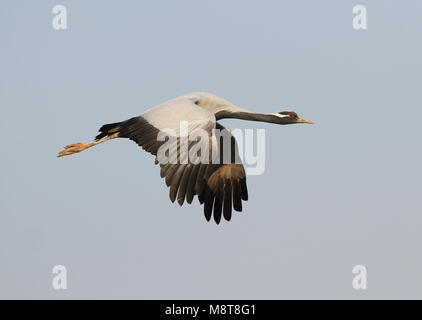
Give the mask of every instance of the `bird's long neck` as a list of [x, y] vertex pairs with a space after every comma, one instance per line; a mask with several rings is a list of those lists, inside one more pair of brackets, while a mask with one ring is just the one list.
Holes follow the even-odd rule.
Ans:
[[251, 112], [244, 109], [240, 111], [228, 111], [224, 110], [219, 112], [215, 114], [217, 120], [222, 119], [228, 118], [232, 118], [244, 120], [264, 122], [270, 123], [281, 124], [289, 124], [289, 118], [290, 117], [276, 114], [264, 114]]

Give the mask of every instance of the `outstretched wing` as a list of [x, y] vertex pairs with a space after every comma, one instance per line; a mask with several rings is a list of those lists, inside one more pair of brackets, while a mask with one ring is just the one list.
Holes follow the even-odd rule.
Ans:
[[[236, 141], [230, 131], [217, 123], [213, 113], [198, 106], [195, 100], [190, 98], [176, 98], [147, 111], [138, 116], [122, 122], [105, 125], [99, 129], [101, 133], [95, 139], [119, 133], [119, 137], [128, 138], [134, 141], [145, 150], [155, 156], [155, 162], [161, 164], [160, 176], [165, 179], [166, 186], [170, 187], [170, 198], [173, 203], [176, 199], [181, 206], [185, 201], [190, 204], [196, 194], [204, 207], [204, 215], [209, 222], [212, 215], [216, 223], [220, 223], [222, 215], [229, 222], [232, 215], [232, 208], [237, 211], [242, 211], [242, 200], [246, 201], [248, 197], [245, 171], [238, 155]], [[208, 140], [201, 139], [195, 143], [189, 143], [187, 147], [188, 154], [194, 146], [202, 151], [200, 144], [207, 143], [209, 152], [208, 163], [194, 163], [180, 151], [181, 137], [185, 128], [189, 134], [198, 129], [202, 130]], [[158, 137], [160, 131], [171, 131], [175, 136], [174, 142], [170, 144], [169, 139], [161, 141]], [[175, 150], [177, 160], [175, 164], [164, 161], [171, 157], [171, 150]], [[169, 144], [168, 151], [165, 158], [159, 150], [165, 142]], [[231, 148], [225, 148], [223, 144], [227, 144], [227, 136]], [[221, 134], [217, 136], [214, 129], [219, 129]]]

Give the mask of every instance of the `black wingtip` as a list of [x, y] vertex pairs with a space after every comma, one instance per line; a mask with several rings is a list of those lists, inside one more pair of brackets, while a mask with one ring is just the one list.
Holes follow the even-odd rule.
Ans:
[[215, 197], [214, 206], [214, 221], [218, 224], [220, 223], [222, 215], [222, 202], [217, 198], [219, 197]]

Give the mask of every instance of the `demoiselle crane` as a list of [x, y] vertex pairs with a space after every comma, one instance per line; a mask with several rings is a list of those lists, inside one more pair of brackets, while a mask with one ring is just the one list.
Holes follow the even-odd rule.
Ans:
[[[78, 143], [69, 145], [59, 152], [58, 157], [70, 155], [115, 138], [127, 138], [134, 141], [145, 150], [155, 156], [155, 163], [161, 166], [160, 174], [170, 189], [170, 198], [173, 203], [176, 199], [181, 206], [186, 201], [189, 205], [196, 194], [200, 203], [204, 205], [204, 217], [209, 221], [212, 216], [217, 224], [221, 221], [222, 216], [229, 222], [232, 215], [232, 207], [235, 211], [242, 212], [242, 200], [247, 202], [248, 198], [245, 169], [239, 157], [235, 138], [232, 133], [216, 121], [227, 118], [264, 122], [282, 125], [314, 122], [300, 118], [294, 111], [284, 111], [276, 113], [266, 114], [255, 113], [239, 107], [220, 97], [209, 93], [201, 92], [184, 95], [165, 102], [144, 112], [137, 116], [124, 121], [103, 125], [94, 141], [86, 143]], [[185, 140], [186, 147], [185, 152], [181, 151], [183, 144], [182, 138], [195, 132], [199, 132], [193, 140]], [[229, 135], [229, 150], [223, 147], [224, 134]], [[192, 159], [191, 155], [196, 155], [200, 160]], [[217, 129], [223, 134], [216, 134]]]

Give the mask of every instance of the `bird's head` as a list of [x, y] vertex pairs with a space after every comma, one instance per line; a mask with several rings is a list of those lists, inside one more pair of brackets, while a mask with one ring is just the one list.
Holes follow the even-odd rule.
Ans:
[[301, 118], [296, 112], [292, 111], [282, 111], [276, 114], [278, 116], [283, 119], [282, 120], [283, 124], [306, 123], [309, 124], [314, 124], [314, 122], [312, 121]]

